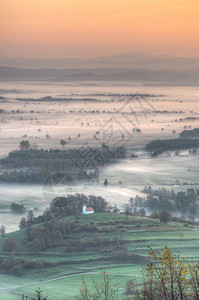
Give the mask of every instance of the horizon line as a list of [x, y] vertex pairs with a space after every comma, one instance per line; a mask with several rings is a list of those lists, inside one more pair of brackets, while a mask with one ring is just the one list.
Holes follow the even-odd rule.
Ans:
[[0, 54], [0, 59], [34, 59], [47, 60], [51, 60], [72, 59], [81, 60], [92, 59], [96, 59], [108, 57], [112, 57], [134, 55], [145, 55], [159, 57], [178, 58], [199, 58], [199, 54], [198, 56], [194, 55], [193, 56], [189, 55], [176, 55], [165, 53], [156, 53], [156, 54], [148, 52], [140, 51], [134, 51], [130, 52], [119, 52], [116, 54], [111, 54], [96, 56], [72, 56], [48, 57], [43, 57], [35, 56], [37, 57], [27, 56], [1, 56]]

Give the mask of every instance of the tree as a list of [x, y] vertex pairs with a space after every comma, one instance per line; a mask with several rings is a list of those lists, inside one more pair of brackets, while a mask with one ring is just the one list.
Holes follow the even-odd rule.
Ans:
[[170, 221], [171, 219], [171, 213], [169, 211], [165, 210], [161, 211], [159, 214], [161, 224], [162, 223], [166, 223]]
[[93, 281], [92, 293], [89, 289], [86, 282], [85, 281], [83, 277], [82, 279], [82, 285], [80, 288], [80, 294], [77, 298], [77, 300], [118, 300], [118, 290], [117, 286], [113, 285], [111, 279], [106, 273], [102, 271], [101, 276], [102, 274], [102, 280], [100, 281]]
[[62, 140], [61, 138], [60, 143], [63, 147], [63, 149], [66, 144], [66, 142], [63, 138]]
[[159, 219], [159, 212], [158, 211], [154, 211], [150, 216], [152, 218], [156, 220]]
[[138, 212], [137, 213], [137, 208], [135, 206], [133, 210], [133, 215], [135, 215], [136, 216]]
[[50, 237], [52, 242], [52, 245], [56, 246], [58, 245], [62, 245], [63, 243], [63, 238], [62, 234], [60, 230], [55, 230], [57, 231], [51, 231]]
[[76, 297], [77, 299], [78, 300], [90, 300], [95, 299], [92, 296], [92, 295], [88, 288], [87, 284], [84, 279], [83, 277], [82, 280], [82, 286], [80, 288], [80, 295]]
[[[39, 289], [36, 291], [36, 298], [31, 298], [31, 300], [47, 300], [48, 297], [47, 296], [43, 298], [42, 293], [44, 292]], [[27, 300], [28, 299], [27, 296], [22, 295], [22, 300]]]
[[96, 248], [101, 248], [102, 247], [102, 243], [103, 241], [101, 235], [98, 233], [96, 233], [93, 238], [93, 243]]
[[[31, 145], [31, 149], [38, 150], [39, 148], [38, 144], [36, 143], [32, 143]], [[36, 138], [37, 138], [37, 137], [36, 136]]]
[[113, 213], [118, 214], [120, 213], [120, 211], [117, 207], [116, 204], [113, 209]]
[[34, 238], [30, 244], [29, 246], [30, 252], [39, 252], [41, 249], [41, 243], [39, 239], [38, 238]]
[[5, 237], [6, 229], [7, 228], [3, 225], [1, 225], [0, 230], [2, 237]]
[[12, 253], [13, 252], [17, 249], [17, 245], [14, 238], [10, 237], [6, 239], [4, 243], [3, 248], [2, 250], [8, 252]]
[[142, 285], [138, 284], [135, 277], [127, 282], [126, 291], [127, 294], [131, 294], [133, 299], [145, 300], [149, 299], [156, 300], [195, 300], [199, 299], [199, 274], [198, 276], [199, 265], [198, 263], [194, 264], [190, 264], [185, 258], [180, 258], [180, 256], [174, 255], [172, 251], [166, 247], [159, 251], [155, 251], [149, 247], [149, 252], [150, 260], [145, 269], [145, 271]]
[[187, 189], [187, 196], [189, 200], [189, 201], [193, 202], [196, 201], [197, 197], [197, 195], [194, 189]]
[[25, 213], [26, 209], [23, 204], [18, 204], [14, 202], [10, 205], [10, 208], [13, 213], [17, 213], [21, 214]]
[[143, 208], [142, 208], [138, 211], [138, 215], [143, 217], [146, 216], [146, 210]]
[[29, 141], [25, 140], [24, 140], [22, 141], [21, 141], [19, 145], [19, 149], [22, 151], [26, 151], [29, 150], [31, 145], [30, 145]]
[[113, 286], [113, 285], [109, 276], [104, 272], [102, 272], [102, 274], [103, 278], [102, 278], [101, 282], [98, 282], [94, 281], [93, 283], [95, 291], [95, 298], [93, 299], [106, 300], [117, 300], [118, 298], [118, 290], [117, 286]]
[[109, 180], [105, 179], [104, 184], [105, 188], [106, 187], [108, 186], [108, 181]]
[[75, 219], [77, 223], [78, 223], [81, 217], [81, 215], [82, 215], [80, 210], [78, 208], [75, 214]]
[[33, 224], [34, 216], [33, 211], [31, 210], [29, 210], [27, 216], [27, 225], [29, 226]]
[[27, 226], [26, 232], [27, 234], [27, 239], [29, 240], [31, 235], [32, 229], [28, 224]]
[[180, 153], [180, 151], [178, 150], [177, 151], [176, 149], [175, 154], [177, 157]]
[[125, 204], [125, 208], [124, 215], [125, 213], [127, 220], [128, 218], [128, 216], [132, 214], [132, 209], [128, 203], [126, 206]]
[[118, 255], [118, 261], [127, 261], [130, 257], [131, 255], [128, 250], [126, 246], [122, 246], [121, 249], [121, 250]]
[[26, 219], [27, 218], [23, 217], [22, 218], [20, 221], [19, 226], [20, 230], [26, 227], [27, 225]]
[[81, 239], [78, 239], [75, 244], [76, 250], [79, 251], [83, 251], [85, 248], [86, 244], [85, 240]]

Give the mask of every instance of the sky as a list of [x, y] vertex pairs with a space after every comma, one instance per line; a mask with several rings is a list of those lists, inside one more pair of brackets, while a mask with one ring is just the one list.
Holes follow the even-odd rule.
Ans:
[[129, 52], [146, 52], [154, 54], [168, 54], [178, 56], [199, 56], [199, 0], [82, 0], [0, 0], [0, 35], [1, 41], [0, 52], [0, 56], [13, 57], [41, 57], [45, 58], [68, 57], [94, 57]]

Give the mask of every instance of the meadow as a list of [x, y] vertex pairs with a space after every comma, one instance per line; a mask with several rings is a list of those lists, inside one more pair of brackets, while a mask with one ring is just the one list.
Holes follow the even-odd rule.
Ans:
[[[114, 260], [112, 254], [104, 253], [103, 249], [98, 249], [94, 251], [88, 250], [70, 253], [66, 253], [61, 246], [37, 253], [31, 254], [25, 247], [22, 242], [25, 234], [25, 230], [9, 233], [7, 236], [16, 238], [19, 246], [15, 254], [15, 258], [30, 260], [37, 260], [54, 263], [55, 265], [46, 267], [42, 269], [30, 269], [26, 271], [22, 277], [4, 275], [0, 275], [1, 282], [0, 295], [0, 299], [20, 299], [20, 295], [24, 293], [29, 296], [33, 296], [35, 289], [39, 287], [49, 296], [49, 299], [54, 299], [58, 292], [60, 300], [75, 299], [81, 285], [82, 275], [90, 286], [93, 280], [100, 280], [102, 269], [111, 275], [112, 281], [118, 288], [121, 299], [125, 299], [125, 285], [129, 278], [136, 277], [139, 283], [142, 279], [142, 265], [145, 265], [148, 258], [147, 246], [153, 247], [155, 250], [163, 248], [166, 245], [176, 253], [182, 256], [186, 255], [189, 260], [197, 261], [198, 257], [198, 251], [199, 241], [198, 237], [199, 231], [199, 226], [184, 227], [182, 223], [174, 223], [162, 224], [150, 218], [129, 216], [127, 221], [126, 215], [121, 214], [119, 215], [98, 213], [94, 215], [82, 216], [78, 224], [87, 224], [94, 221], [100, 229], [111, 223], [112, 232], [108, 233], [101, 233], [102, 238], [109, 238], [113, 239], [115, 235], [124, 240], [129, 253], [132, 255], [130, 259], [125, 261]], [[80, 238], [86, 238], [94, 235], [89, 232], [82, 232]], [[3, 243], [4, 238], [0, 238], [0, 249]], [[6, 256], [5, 252], [1, 252], [1, 256]], [[70, 221], [74, 218], [69, 217]]]

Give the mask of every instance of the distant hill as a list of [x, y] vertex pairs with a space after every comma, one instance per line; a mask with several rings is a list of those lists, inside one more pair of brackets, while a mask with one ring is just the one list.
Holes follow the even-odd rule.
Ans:
[[0, 58], [0, 66], [6, 66], [11, 67], [36, 69], [38, 68], [61, 69], [85, 69], [106, 68], [137, 69], [149, 69], [153, 70], [172, 69], [174, 70], [179, 69], [179, 70], [195, 68], [199, 68], [199, 57], [178, 57], [166, 55], [153, 55], [148, 53], [140, 52], [132, 52], [128, 53], [123, 53], [115, 55], [106, 56], [90, 58], [55, 58], [51, 59], [41, 58], [26, 58], [22, 57], [8, 58], [4, 57]]
[[142, 52], [132, 52], [115, 55], [90, 58], [55, 58], [51, 59], [41, 58], [5, 58], [0, 57], [0, 81], [56, 81], [60, 82], [81, 81], [123, 81], [143, 83], [145, 85], [152, 85], [155, 83], [158, 85], [198, 85], [199, 79], [199, 57], [178, 57], [166, 55], [154, 55]]
[[0, 66], [0, 81], [52, 81], [63, 82], [80, 81], [84, 82], [89, 81], [93, 82], [102, 81], [100, 82], [106, 81], [137, 82], [142, 83], [145, 85], [150, 85], [154, 84], [161, 85], [198, 85], [199, 79], [199, 68], [183, 70], [160, 70], [138, 69], [120, 69], [116, 68], [110, 69], [106, 68], [86, 69], [42, 69], [44, 68], [36, 69], [32, 69], [16, 68]]

